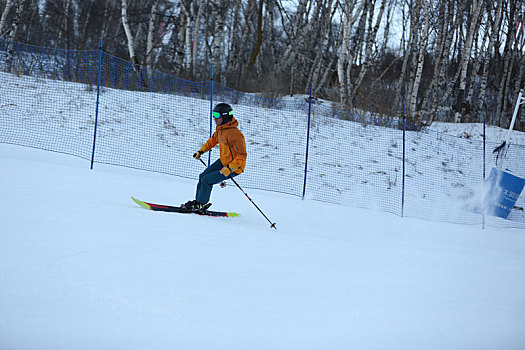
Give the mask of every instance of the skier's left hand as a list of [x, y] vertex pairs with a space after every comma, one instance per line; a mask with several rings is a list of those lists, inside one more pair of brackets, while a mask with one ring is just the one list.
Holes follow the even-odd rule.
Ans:
[[226, 177], [228, 177], [231, 173], [232, 171], [227, 167], [223, 167], [220, 171], [220, 173]]

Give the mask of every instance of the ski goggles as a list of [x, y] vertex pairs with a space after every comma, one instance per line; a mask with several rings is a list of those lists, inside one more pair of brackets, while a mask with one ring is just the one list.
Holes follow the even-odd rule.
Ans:
[[220, 112], [213, 111], [212, 114], [215, 119], [218, 119], [224, 116], [231, 115], [233, 115], [233, 111], [227, 112], [222, 113]]

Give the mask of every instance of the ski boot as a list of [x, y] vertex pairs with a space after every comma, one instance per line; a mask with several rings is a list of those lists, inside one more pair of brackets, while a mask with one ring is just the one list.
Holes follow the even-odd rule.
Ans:
[[211, 206], [211, 203], [203, 204], [202, 204], [195, 200], [193, 200], [185, 203], [180, 206], [180, 208], [184, 210], [186, 212], [205, 213], [207, 209]]

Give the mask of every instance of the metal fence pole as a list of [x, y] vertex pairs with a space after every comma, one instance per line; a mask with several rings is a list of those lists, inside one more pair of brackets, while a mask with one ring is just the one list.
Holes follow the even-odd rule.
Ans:
[[101, 76], [101, 72], [102, 50], [102, 40], [100, 40], [99, 47], [99, 60], [98, 69], [97, 90], [96, 106], [95, 119], [94, 131], [93, 144], [91, 162], [91, 171], [93, 168], [95, 151], [96, 141], [97, 128], [98, 122], [99, 99], [100, 94]]
[[[212, 135], [212, 131], [213, 111], [213, 64], [211, 64], [210, 86], [210, 130], [209, 135], [210, 139]], [[208, 166], [210, 166], [211, 160], [211, 149], [209, 153], [208, 151]]]
[[[486, 121], [484, 118], [483, 127], [483, 182], [485, 182], [486, 176]], [[486, 228], [485, 227], [485, 210], [482, 210], [482, 229]]]
[[307, 139], [306, 142], [306, 150], [305, 163], [304, 180], [302, 197], [303, 201], [305, 197], [307, 178], [308, 157], [309, 151], [309, 146], [311, 118], [311, 111], [312, 91], [312, 85], [310, 85], [310, 90], [308, 102], [309, 102], [308, 115]]
[[405, 107], [403, 104], [403, 145], [402, 150], [403, 148], [402, 165], [402, 189], [401, 210], [401, 217], [405, 216], [404, 215], [405, 194], [405, 153], [406, 141], [405, 143], [406, 135], [406, 122], [405, 111]]

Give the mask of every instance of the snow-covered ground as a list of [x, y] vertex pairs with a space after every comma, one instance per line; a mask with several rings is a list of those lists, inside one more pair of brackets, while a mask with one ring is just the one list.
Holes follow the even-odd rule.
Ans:
[[279, 228], [275, 231], [235, 186], [213, 189], [213, 208], [241, 212], [240, 218], [214, 218], [148, 211], [136, 205], [129, 196], [153, 202], [177, 204], [193, 196], [195, 180], [125, 168], [96, 164], [93, 171], [84, 159], [20, 146], [0, 144], [0, 189], [3, 197], [0, 206], [0, 348], [8, 350], [157, 349], [288, 349], [427, 349], [521, 350], [525, 348], [525, 232], [424, 221], [371, 210], [359, 209], [252, 189], [249, 194]]
[[[479, 123], [457, 123], [433, 122], [429, 129], [466, 139], [477, 139], [479, 140], [483, 138], [483, 124]], [[505, 129], [488, 125], [485, 129], [488, 141], [496, 142], [506, 140], [508, 133], [509, 137], [508, 142], [515, 145], [525, 145], [525, 137], [524, 133], [513, 129], [509, 134], [508, 129]]]

